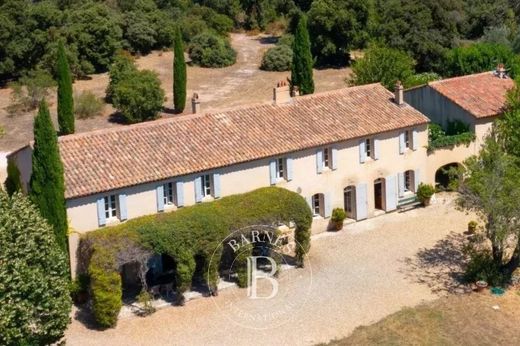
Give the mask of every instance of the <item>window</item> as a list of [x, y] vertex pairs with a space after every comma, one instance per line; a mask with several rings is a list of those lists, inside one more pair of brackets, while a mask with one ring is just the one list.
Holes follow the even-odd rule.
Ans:
[[174, 191], [174, 184], [171, 182], [164, 184], [164, 204], [167, 205], [173, 205], [175, 200]]
[[116, 218], [117, 216], [117, 200], [116, 195], [110, 195], [104, 197], [105, 212], [105, 215], [106, 219]]
[[323, 167], [326, 168], [331, 168], [331, 151], [329, 148], [325, 148], [323, 151]]
[[285, 179], [285, 161], [283, 158], [279, 158], [276, 162], [276, 176], [279, 180], [284, 179]]
[[212, 192], [212, 187], [211, 176], [208, 174], [202, 176], [202, 197], [204, 197], [211, 196]]
[[404, 191], [407, 192], [412, 191], [414, 190], [413, 179], [413, 171], [406, 171], [404, 174]]
[[365, 147], [366, 155], [367, 158], [372, 157], [372, 140], [370, 139], [366, 139], [365, 143]]
[[316, 194], [312, 196], [312, 207], [313, 215], [316, 216], [323, 216], [323, 195], [321, 194]]
[[405, 148], [410, 149], [412, 148], [411, 141], [411, 135], [410, 130], [406, 130], [404, 133], [405, 141]]

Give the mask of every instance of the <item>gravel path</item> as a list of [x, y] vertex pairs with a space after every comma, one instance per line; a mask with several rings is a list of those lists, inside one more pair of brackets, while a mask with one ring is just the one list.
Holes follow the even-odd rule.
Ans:
[[[263, 330], [242, 327], [230, 321], [225, 315], [247, 310], [252, 306], [251, 300], [246, 298], [246, 290], [232, 288], [221, 292], [214, 302], [210, 297], [189, 302], [185, 307], [174, 307], [163, 309], [146, 318], [132, 317], [120, 320], [116, 328], [105, 331], [90, 330], [78, 321], [72, 323], [67, 333], [67, 344], [74, 345], [220, 345], [226, 344], [243, 345], [258, 343], [269, 345], [309, 345], [345, 336], [352, 332], [355, 327], [372, 323], [406, 306], [410, 306], [437, 298], [440, 291], [431, 291], [429, 280], [439, 280], [432, 273], [438, 270], [442, 277], [444, 266], [454, 267], [443, 251], [450, 246], [451, 240], [460, 237], [471, 217], [455, 210], [451, 195], [441, 195], [431, 207], [402, 213], [394, 213], [347, 226], [343, 232], [321, 234], [313, 238], [310, 263], [305, 269], [293, 270], [282, 273], [278, 283], [288, 294], [280, 295], [265, 303], [265, 311], [273, 311], [280, 305], [296, 307], [285, 316], [281, 314], [279, 320], [269, 321], [269, 329]], [[236, 322], [237, 316], [231, 318]]]

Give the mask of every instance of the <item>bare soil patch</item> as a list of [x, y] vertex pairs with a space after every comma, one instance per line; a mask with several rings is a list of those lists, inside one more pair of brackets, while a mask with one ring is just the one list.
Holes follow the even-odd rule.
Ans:
[[[231, 34], [232, 46], [238, 51], [237, 63], [230, 67], [219, 69], [211, 69], [192, 66], [188, 67], [188, 98], [195, 92], [200, 95], [202, 110], [207, 111], [254, 103], [271, 102], [272, 96], [272, 89], [277, 82], [285, 79], [291, 74], [287, 72], [266, 72], [259, 69], [260, 64], [264, 51], [273, 45], [271, 40], [266, 40], [261, 36], [251, 36], [244, 34]], [[4, 128], [6, 133], [0, 140], [0, 151], [9, 151], [27, 144], [32, 138], [32, 127], [34, 112], [19, 114], [9, 117], [5, 109], [10, 103], [10, 89], [4, 87], [0, 92], [0, 125]], [[153, 70], [158, 73], [167, 96], [164, 106], [168, 108], [172, 108], [172, 67], [173, 61], [171, 52], [161, 52], [157, 51], [138, 59], [137, 63], [140, 68]], [[315, 71], [316, 92], [320, 92], [346, 87], [344, 80], [350, 75], [350, 69], [327, 69]], [[114, 113], [114, 109], [108, 104], [103, 115], [89, 119], [77, 119], [76, 124], [76, 132], [83, 132], [115, 126], [123, 126], [110, 120], [110, 116]], [[108, 74], [91, 75], [91, 80], [75, 81], [74, 86], [75, 92], [90, 90], [99, 97], [104, 97], [106, 87], [108, 83]], [[49, 100], [53, 117], [55, 117], [56, 99], [54, 95]], [[189, 101], [185, 113], [191, 112]]]

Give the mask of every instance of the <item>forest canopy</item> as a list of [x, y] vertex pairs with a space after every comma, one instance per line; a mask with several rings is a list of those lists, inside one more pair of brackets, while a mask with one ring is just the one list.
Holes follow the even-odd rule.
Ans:
[[112, 62], [116, 51], [123, 49], [135, 54], [146, 54], [155, 49], [168, 49], [172, 46], [176, 25], [181, 26], [183, 39], [187, 48], [192, 39], [202, 34], [221, 35], [224, 40], [229, 32], [242, 29], [262, 31], [274, 26], [290, 33], [294, 30], [295, 19], [303, 13], [307, 14], [313, 57], [316, 65], [345, 65], [349, 63], [351, 50], [366, 48], [372, 43], [403, 51], [415, 60], [417, 72], [443, 72], [445, 58], [450, 50], [480, 40], [490, 43], [506, 43], [517, 52], [520, 47], [518, 24], [520, 9], [514, 0], [258, 0], [47, 0], [40, 1], [19, 0], [0, 0], [0, 82], [16, 79], [36, 69], [44, 69], [55, 75], [55, 59], [59, 39], [64, 41], [71, 70], [77, 79], [92, 73], [106, 71]]

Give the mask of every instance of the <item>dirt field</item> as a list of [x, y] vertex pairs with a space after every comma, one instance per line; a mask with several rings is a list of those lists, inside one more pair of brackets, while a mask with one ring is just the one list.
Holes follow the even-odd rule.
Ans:
[[505, 296], [499, 297], [486, 293], [457, 296], [450, 296], [431, 303], [422, 305], [415, 308], [407, 308], [375, 324], [357, 328], [350, 337], [332, 342], [328, 346], [371, 345], [516, 345], [520, 344], [520, 335], [518, 325], [520, 321], [520, 296], [514, 292], [508, 292]]
[[[231, 67], [219, 69], [211, 69], [196, 67], [188, 67], [188, 98], [196, 91], [200, 96], [202, 111], [208, 111], [252, 103], [265, 102], [270, 102], [272, 98], [272, 89], [277, 82], [286, 79], [290, 73], [286, 72], [266, 72], [258, 69], [264, 51], [273, 45], [268, 40], [259, 36], [248, 36], [244, 34], [231, 34], [232, 43], [238, 54], [237, 63]], [[4, 128], [6, 133], [0, 140], [0, 152], [10, 151], [24, 145], [32, 139], [33, 112], [9, 117], [4, 109], [9, 105], [10, 95], [10, 89], [0, 89], [0, 125]], [[137, 59], [137, 63], [140, 68], [151, 69], [158, 73], [167, 96], [165, 107], [172, 107], [172, 52], [155, 52], [147, 56]], [[350, 69], [328, 69], [315, 71], [316, 92], [336, 89], [346, 86], [344, 81], [350, 74]], [[77, 132], [82, 132], [114, 126], [122, 126], [108, 120], [115, 109], [107, 105], [103, 116], [85, 120], [77, 120], [76, 125]], [[92, 80], [78, 81], [74, 84], [75, 92], [90, 90], [100, 97], [104, 97], [104, 93], [108, 80], [107, 74], [92, 75]], [[51, 106], [51, 112], [55, 115], [55, 96], [49, 99]], [[188, 101], [186, 111], [191, 112], [191, 106]]]

